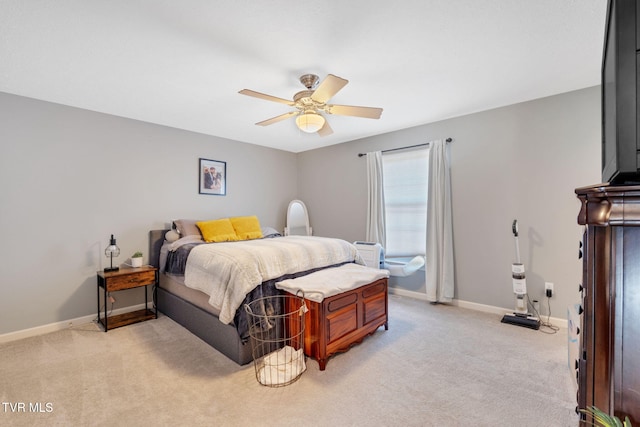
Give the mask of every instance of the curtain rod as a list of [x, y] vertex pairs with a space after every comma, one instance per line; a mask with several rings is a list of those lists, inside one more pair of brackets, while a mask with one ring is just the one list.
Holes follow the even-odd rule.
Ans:
[[[405, 149], [414, 148], [424, 146], [428, 146], [431, 144], [429, 143], [422, 143], [424, 144], [419, 144], [415, 145], [396, 148], [381, 151], [382, 153], [400, 150]], [[362, 157], [367, 155], [367, 153], [358, 153], [358, 157]], [[452, 142], [452, 138], [447, 138], [444, 142], [448, 143]]]

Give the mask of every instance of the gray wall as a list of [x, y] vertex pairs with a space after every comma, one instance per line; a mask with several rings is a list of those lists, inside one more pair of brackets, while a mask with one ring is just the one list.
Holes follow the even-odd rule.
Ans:
[[[148, 230], [167, 226], [171, 219], [183, 217], [208, 219], [236, 215], [258, 215], [262, 224], [283, 229], [288, 202], [296, 196], [296, 154], [285, 152], [11, 95], [0, 93], [0, 141], [3, 150], [0, 160], [2, 243], [0, 250], [3, 268], [0, 274], [0, 334], [85, 316], [96, 312], [96, 272], [108, 264], [103, 252], [110, 234], [114, 233], [122, 255], [116, 260], [123, 263], [135, 250], [142, 250], [148, 260]], [[227, 162], [228, 196], [198, 195], [198, 161], [200, 157]], [[117, 293], [115, 309], [145, 301], [139, 289]]]
[[298, 154], [299, 195], [308, 206], [314, 234], [344, 238], [350, 241], [363, 240], [365, 236], [366, 194], [366, 162], [357, 153], [417, 144], [451, 136], [455, 141], [450, 145], [452, 175], [456, 282], [456, 299], [511, 309], [514, 305], [510, 268], [515, 259], [514, 239], [511, 233], [512, 219], [519, 220], [521, 257], [527, 271], [527, 284], [531, 299], [543, 299], [544, 281], [554, 282], [556, 295], [551, 301], [551, 316], [565, 318], [567, 305], [578, 302], [577, 287], [581, 280], [581, 262], [576, 258], [582, 230], [576, 222], [579, 205], [574, 193], [576, 187], [600, 182], [600, 87], [586, 89], [478, 113]]
[[[138, 249], [147, 252], [147, 230], [166, 227], [171, 219], [181, 217], [215, 218], [223, 216], [257, 214], [263, 224], [283, 229], [287, 203], [297, 196], [306, 202], [315, 234], [342, 238], [352, 241], [364, 239], [366, 206], [365, 158], [358, 158], [356, 153], [409, 145], [449, 136], [455, 139], [451, 147], [457, 299], [506, 308], [514, 306], [509, 269], [514, 257], [510, 221], [517, 217], [521, 226], [521, 248], [531, 296], [541, 298], [544, 280], [556, 282], [556, 296], [552, 301], [552, 315], [563, 318], [567, 305], [578, 299], [576, 289], [580, 279], [580, 264], [576, 257], [581, 231], [575, 222], [579, 206], [572, 189], [599, 181], [599, 88], [591, 88], [298, 154], [281, 151], [0, 93], [1, 196], [0, 217], [4, 226], [0, 255], [3, 265], [0, 286], [0, 334], [94, 314], [96, 310], [95, 272], [107, 264], [103, 250], [113, 232], [122, 251], [121, 262]], [[198, 195], [198, 157], [227, 161], [228, 171], [228, 196]], [[134, 290], [117, 293], [115, 309], [142, 302], [140, 293]]]

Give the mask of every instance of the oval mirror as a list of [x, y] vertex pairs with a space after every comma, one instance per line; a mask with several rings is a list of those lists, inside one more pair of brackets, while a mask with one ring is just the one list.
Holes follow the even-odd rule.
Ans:
[[308, 236], [312, 234], [312, 231], [309, 222], [307, 209], [304, 203], [299, 200], [294, 200], [289, 203], [287, 214], [287, 224], [285, 228], [285, 235], [304, 235]]

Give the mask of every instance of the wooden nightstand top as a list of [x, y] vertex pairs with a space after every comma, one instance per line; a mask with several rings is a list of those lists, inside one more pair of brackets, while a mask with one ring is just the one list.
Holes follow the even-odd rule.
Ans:
[[102, 271], [98, 271], [97, 274], [101, 277], [105, 279], [118, 276], [130, 274], [138, 274], [144, 272], [152, 271], [155, 272], [158, 268], [148, 265], [143, 266], [135, 268], [131, 267], [120, 267], [120, 269], [116, 271], [112, 271], [106, 272]]
[[134, 288], [143, 286], [156, 284], [157, 274], [157, 268], [150, 266], [145, 266], [137, 268], [121, 268], [120, 270], [107, 272], [98, 272], [98, 285], [105, 287], [108, 292]]

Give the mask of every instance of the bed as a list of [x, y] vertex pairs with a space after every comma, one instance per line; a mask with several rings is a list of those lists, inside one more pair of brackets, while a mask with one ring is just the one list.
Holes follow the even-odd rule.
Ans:
[[[185, 274], [181, 275], [164, 271], [167, 248], [165, 236], [169, 229], [150, 231], [149, 247], [150, 263], [160, 269], [159, 280], [156, 295], [156, 306], [158, 310], [178, 323], [238, 364], [243, 365], [252, 361], [251, 347], [248, 342], [246, 314], [243, 309], [244, 304], [260, 297], [283, 293], [274, 286], [278, 280], [300, 277], [323, 269], [350, 263], [364, 264], [354, 245], [338, 239], [306, 236], [281, 236], [237, 242], [194, 244], [184, 262]], [[250, 244], [256, 247], [258, 252], [263, 252], [256, 268], [249, 266], [242, 267], [240, 272], [229, 266], [235, 263], [234, 254]], [[339, 248], [337, 256], [334, 250], [322, 249], [318, 253], [311, 242], [322, 241], [331, 247]], [[224, 291], [207, 282], [210, 273], [214, 282], [226, 282]], [[292, 257], [291, 248], [281, 249], [292, 245], [301, 247], [297, 250], [302, 256]], [[215, 264], [219, 258], [227, 258], [227, 264], [221, 268]], [[267, 274], [265, 280], [258, 280], [259, 274]], [[264, 249], [272, 246], [278, 248], [274, 251]], [[199, 258], [202, 266], [193, 265]]]

